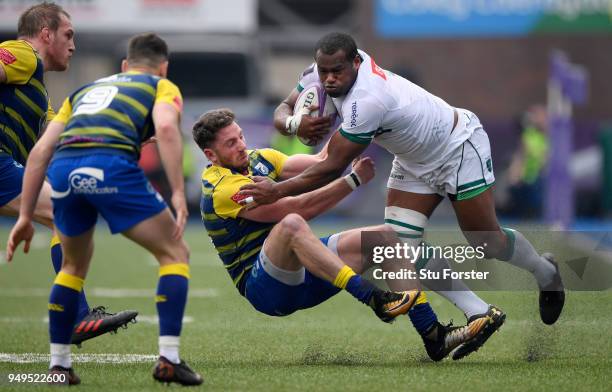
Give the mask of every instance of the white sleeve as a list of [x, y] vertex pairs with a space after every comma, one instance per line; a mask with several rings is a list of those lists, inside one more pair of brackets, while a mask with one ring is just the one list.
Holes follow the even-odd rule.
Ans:
[[371, 99], [357, 99], [350, 102], [344, 102], [342, 109], [343, 121], [340, 130], [341, 135], [355, 143], [362, 144], [370, 144], [374, 138], [381, 125], [385, 110], [382, 105]]

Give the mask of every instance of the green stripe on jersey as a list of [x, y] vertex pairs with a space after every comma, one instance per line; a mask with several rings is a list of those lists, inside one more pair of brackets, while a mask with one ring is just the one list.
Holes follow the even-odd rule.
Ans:
[[356, 135], [348, 133], [342, 129], [340, 129], [340, 134], [352, 142], [359, 144], [365, 145], [370, 144], [373, 138], [372, 136], [368, 137], [361, 137], [360, 135]]

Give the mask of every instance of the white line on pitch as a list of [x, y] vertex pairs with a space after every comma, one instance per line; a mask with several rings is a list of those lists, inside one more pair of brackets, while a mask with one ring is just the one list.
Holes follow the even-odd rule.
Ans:
[[[157, 355], [141, 354], [126, 354], [107, 353], [103, 354], [72, 354], [72, 362], [83, 363], [133, 363], [154, 362], [158, 357]], [[49, 354], [37, 353], [0, 353], [0, 362], [19, 363], [45, 363], [50, 361]]]
[[[89, 297], [111, 298], [153, 298], [155, 295], [155, 291], [151, 289], [138, 289], [116, 288], [103, 288], [96, 287], [92, 288], [85, 288], [86, 292]], [[50, 288], [2, 288], [0, 291], [0, 297], [49, 297]], [[219, 296], [218, 290], [214, 288], [206, 288], [204, 289], [195, 289], [189, 290], [189, 298], [210, 298]]]
[[[40, 318], [38, 317], [0, 317], [0, 323], [10, 323], [37, 322], [48, 323], [49, 321], [48, 316]], [[158, 324], [158, 320], [159, 320], [157, 315], [138, 315], [136, 318], [137, 322], [141, 323], [152, 324]], [[183, 323], [192, 323], [194, 320], [194, 318], [190, 316], [184, 316]]]

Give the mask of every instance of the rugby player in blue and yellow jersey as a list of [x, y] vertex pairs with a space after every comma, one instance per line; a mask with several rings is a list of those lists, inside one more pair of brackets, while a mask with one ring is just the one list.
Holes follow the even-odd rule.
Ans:
[[[238, 291], [260, 312], [274, 316], [281, 316], [314, 306], [345, 289], [358, 300], [370, 306], [383, 321], [391, 322], [397, 315], [405, 313], [416, 303], [420, 290], [389, 292], [380, 290], [354, 272], [362, 267], [346, 264], [331, 250], [337, 243], [337, 237], [320, 241], [310, 230], [304, 219], [314, 216], [322, 209], [330, 208], [346, 196], [361, 182], [368, 182], [374, 175], [374, 164], [370, 158], [360, 159], [349, 176], [350, 180], [339, 180], [328, 187], [305, 197], [288, 199], [281, 203], [261, 208], [246, 208], [237, 196], [240, 186], [251, 181], [248, 175], [262, 175], [274, 179], [300, 172], [318, 157], [298, 154], [291, 159], [273, 149], [247, 150], [242, 130], [234, 120], [233, 112], [223, 109], [205, 113], [193, 127], [194, 140], [212, 163], [202, 174], [203, 190], [201, 210], [205, 226]], [[302, 216], [293, 212], [301, 212]]]
[[[50, 104], [43, 77], [46, 71], [65, 71], [68, 67], [70, 59], [75, 49], [73, 38], [74, 32], [69, 15], [58, 5], [51, 3], [42, 3], [31, 7], [22, 14], [18, 23], [18, 39], [0, 43], [0, 216], [16, 216], [19, 211], [24, 167], [29, 153], [43, 131], [46, 124], [55, 114]], [[75, 327], [71, 342], [75, 344], [113, 330], [125, 325], [138, 314], [133, 311], [126, 311], [115, 314], [106, 313], [104, 307], [96, 307], [90, 310], [84, 292], [81, 292], [79, 302], [78, 323]], [[49, 185], [45, 182], [34, 211], [34, 220], [53, 230], [53, 217]], [[51, 258], [56, 274], [60, 270], [62, 263], [62, 249], [58, 238], [55, 234], [51, 241]]]
[[[271, 316], [281, 316], [318, 305], [344, 289], [360, 301], [370, 306], [383, 321], [392, 321], [396, 316], [410, 311], [413, 322], [427, 331], [426, 349], [432, 359], [439, 361], [459, 345], [472, 339], [478, 331], [464, 327], [445, 327], [440, 324], [427, 302], [424, 294], [411, 289], [409, 282], [393, 281], [388, 282], [392, 291], [383, 291], [373, 286], [359, 275], [369, 267], [362, 260], [361, 234], [365, 231], [382, 233], [392, 243], [397, 243], [397, 236], [385, 225], [354, 229], [332, 235], [320, 240], [314, 236], [306, 221], [330, 209], [358, 186], [367, 182], [374, 176], [373, 162], [368, 158], [360, 159], [354, 164], [352, 173], [324, 187], [297, 197], [283, 198], [272, 204], [253, 208], [238, 193], [241, 186], [252, 182], [250, 176], [262, 176], [274, 181], [290, 178], [325, 158], [327, 149], [316, 155], [297, 154], [290, 157], [272, 149], [248, 150], [241, 129], [235, 121], [234, 115], [228, 108], [206, 112], [193, 127], [194, 140], [213, 164], [203, 171], [202, 184], [201, 215], [207, 231], [239, 293], [247, 299], [256, 310]], [[393, 268], [384, 263], [382, 268]]]
[[[187, 215], [182, 169], [182, 142], [179, 125], [182, 108], [182, 99], [179, 89], [165, 77], [168, 69], [168, 47], [156, 34], [135, 35], [130, 41], [127, 58], [122, 64], [122, 73], [103, 78], [80, 88], [67, 98], [59, 112], [31, 153], [25, 170], [23, 199], [18, 220], [12, 231], [7, 248], [10, 259], [19, 243], [25, 241], [27, 247], [33, 236], [32, 221], [34, 206], [46, 172], [51, 185], [55, 222], [64, 251], [64, 263], [51, 290], [49, 306], [51, 352], [51, 371], [68, 371], [73, 384], [81, 382], [71, 368], [70, 347], [70, 332], [76, 321], [78, 299], [93, 252], [93, 237], [98, 213], [106, 220], [112, 233], [120, 233], [142, 246], [154, 255], [160, 264], [156, 301], [159, 318], [159, 358], [152, 377], [161, 382], [174, 382], [185, 385], [200, 385], [203, 379], [179, 358], [179, 339], [188, 290], [189, 268], [189, 250], [182, 237]], [[153, 188], [137, 165], [141, 144], [155, 135], [161, 157], [172, 191], [171, 203], [176, 212], [176, 221], [163, 199]]]

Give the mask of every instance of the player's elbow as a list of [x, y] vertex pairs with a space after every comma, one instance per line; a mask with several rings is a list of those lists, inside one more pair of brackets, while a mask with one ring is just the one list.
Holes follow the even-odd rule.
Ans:
[[168, 141], [175, 140], [180, 138], [180, 134], [178, 129], [176, 125], [171, 123], [163, 123], [156, 126], [155, 133], [158, 141]]

